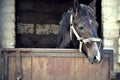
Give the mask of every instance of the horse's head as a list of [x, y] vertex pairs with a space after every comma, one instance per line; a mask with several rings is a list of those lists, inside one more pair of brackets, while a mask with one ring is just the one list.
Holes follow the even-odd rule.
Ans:
[[76, 6], [76, 3], [74, 6], [73, 12], [72, 16], [73, 14], [73, 18], [72, 22], [75, 29], [79, 36], [80, 36], [82, 44], [80, 45], [82, 45], [81, 50], [86, 56], [89, 60], [91, 63], [99, 63], [101, 60], [101, 56], [102, 58], [101, 53], [100, 44], [101, 44], [98, 38], [97, 33], [98, 24], [96, 20], [95, 13], [95, 7], [94, 9], [95, 4], [94, 0], [91, 4], [87, 6], [88, 5], [83, 5], [83, 4]]

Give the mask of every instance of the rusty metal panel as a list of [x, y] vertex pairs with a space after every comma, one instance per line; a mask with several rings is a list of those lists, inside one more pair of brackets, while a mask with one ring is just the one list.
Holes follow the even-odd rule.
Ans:
[[[6, 56], [6, 52], [8, 53], [7, 56], [9, 56], [4, 58], [9, 58], [5, 60], [8, 63], [7, 68], [8, 75], [5, 77], [8, 77], [9, 80], [16, 80], [16, 73], [20, 70], [16, 70], [18, 66], [16, 66], [16, 51], [20, 51], [21, 59], [20, 63], [21, 65], [21, 72], [22, 80], [109, 80], [110, 74], [110, 57], [109, 55], [105, 55], [102, 62], [99, 64], [90, 64], [86, 58], [82, 55], [78, 56], [78, 50], [67, 50], [61, 49], [63, 50], [51, 49], [16, 49], [4, 49], [2, 52], [3, 55], [5, 53], [4, 57], [5, 56]], [[59, 55], [62, 54], [61, 56]]]

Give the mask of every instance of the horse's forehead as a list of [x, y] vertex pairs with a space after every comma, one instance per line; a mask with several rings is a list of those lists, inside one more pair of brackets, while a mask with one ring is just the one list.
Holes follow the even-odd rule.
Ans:
[[95, 19], [95, 14], [92, 9], [87, 6], [85, 7], [81, 7], [83, 8], [79, 9], [79, 15], [82, 20], [82, 18], [85, 19], [83, 18], [90, 19], [88, 18], [92, 19]]
[[91, 24], [92, 23], [94, 19], [92, 19], [88, 17], [81, 17], [80, 20], [80, 22], [87, 24]]
[[[86, 5], [82, 4], [80, 4], [80, 7], [82, 8], [79, 8], [86, 12], [92, 15], [94, 15], [95, 14], [93, 9], [90, 7]], [[80, 9], [80, 11], [81, 11], [81, 10]]]
[[85, 17], [87, 18], [81, 18], [79, 23], [82, 24], [87, 28], [96, 30], [98, 26], [96, 23], [95, 25], [96, 21], [96, 20], [89, 18]]

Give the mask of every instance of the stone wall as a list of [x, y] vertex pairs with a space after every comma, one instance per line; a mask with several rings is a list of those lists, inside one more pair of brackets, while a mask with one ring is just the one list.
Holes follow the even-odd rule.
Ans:
[[119, 53], [118, 57], [118, 61], [120, 64], [120, 0], [118, 0], [117, 7], [117, 11], [118, 17], [117, 18], [117, 22], [119, 25], [119, 35], [118, 44], [119, 42], [118, 47], [119, 45], [118, 50], [118, 55]]
[[15, 1], [13, 0], [0, 0], [0, 47], [5, 48], [14, 48], [15, 46]]
[[17, 37], [16, 41], [17, 39], [17, 43], [16, 47], [31, 48], [55, 48], [57, 43], [57, 35], [59, 30], [59, 26], [56, 24], [32, 24], [18, 23], [17, 26], [17, 36], [15, 37]]
[[17, 33], [20, 34], [34, 34], [38, 35], [45, 34], [43, 35], [53, 34], [57, 35], [59, 30], [59, 25], [55, 24], [28, 24], [22, 23], [18, 23], [17, 26]]
[[118, 57], [118, 41], [119, 43], [118, 39], [120, 35], [119, 34], [120, 25], [118, 21], [118, 14], [119, 16], [118, 11], [119, 7], [118, 9], [119, 0], [102, 0], [102, 21], [103, 31], [104, 45], [104, 49], [113, 49], [114, 51], [114, 68], [113, 66], [115, 72], [120, 71], [120, 65], [117, 63], [118, 59], [117, 61]]

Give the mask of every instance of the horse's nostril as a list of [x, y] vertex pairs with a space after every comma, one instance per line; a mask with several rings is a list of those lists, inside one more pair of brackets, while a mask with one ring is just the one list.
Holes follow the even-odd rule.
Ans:
[[99, 59], [98, 61], [96, 57], [94, 57], [94, 63], [98, 63], [96, 64], [100, 63]]
[[92, 58], [94, 59], [89, 59], [89, 62], [92, 64], [99, 64], [100, 63], [99, 59], [98, 61], [96, 57]]
[[93, 60], [97, 60], [96, 55], [93, 59]]

